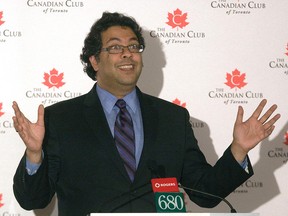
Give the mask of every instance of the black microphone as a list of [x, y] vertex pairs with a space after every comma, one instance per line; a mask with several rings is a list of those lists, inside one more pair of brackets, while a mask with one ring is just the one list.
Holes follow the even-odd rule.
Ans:
[[230, 208], [230, 213], [237, 213], [237, 212], [233, 207], [229, 201], [224, 198], [213, 194], [197, 190], [198, 189], [189, 188], [184, 186], [179, 183], [178, 182], [178, 186], [183, 189], [187, 190], [191, 192], [194, 192], [204, 195], [215, 198], [219, 199], [227, 204]]
[[144, 193], [140, 193], [139, 195], [135, 195], [137, 191], [141, 189], [147, 187], [145, 186], [151, 185], [151, 182], [149, 181], [137, 187], [132, 190], [127, 191], [116, 196], [102, 203], [98, 209], [98, 213], [100, 213], [104, 210], [102, 209], [108, 205], [114, 204], [113, 203], [113, 202], [122, 200], [122, 199], [126, 200], [125, 198], [130, 195], [131, 196], [133, 196], [133, 198], [128, 200], [124, 202], [122, 202], [118, 205], [114, 206], [114, 208], [109, 210], [109, 212], [113, 212], [120, 208], [141, 197], [147, 194], [152, 192], [151, 186], [150, 186], [148, 191], [144, 191]]
[[[113, 209], [109, 210], [110, 212], [114, 212], [118, 209], [128, 204], [133, 201], [146, 195], [153, 192], [152, 187], [153, 186], [150, 186], [148, 190], [140, 193], [141, 194], [135, 195], [137, 192], [137, 191], [141, 189], [147, 187], [145, 186], [151, 185], [151, 180], [137, 187], [132, 190], [127, 191], [116, 196], [102, 203], [98, 209], [99, 214], [100, 213], [104, 210], [102, 209], [108, 205], [110, 205], [114, 202], [125, 198], [128, 196], [133, 196], [133, 198], [131, 199], [126, 200], [125, 202], [121, 202], [120, 204], [115, 206]], [[147, 161], [147, 166], [151, 173], [151, 177], [153, 178], [154, 176], [158, 178], [165, 174], [165, 168], [163, 172], [163, 168], [165, 167], [159, 166], [157, 165], [156, 161], [152, 160], [148, 160], [150, 161]]]
[[150, 170], [152, 178], [155, 177], [159, 177], [158, 168], [157, 164], [155, 160], [149, 160], [147, 163], [148, 169]]
[[147, 163], [148, 168], [151, 172], [152, 178], [165, 178], [166, 174], [165, 167], [161, 165], [158, 165], [156, 161], [154, 160], [149, 160]]

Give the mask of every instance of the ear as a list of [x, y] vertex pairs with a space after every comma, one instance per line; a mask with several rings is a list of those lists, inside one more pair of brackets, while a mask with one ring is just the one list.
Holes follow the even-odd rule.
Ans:
[[90, 55], [89, 60], [93, 68], [97, 73], [98, 69], [98, 63], [94, 55], [92, 56], [91, 57]]

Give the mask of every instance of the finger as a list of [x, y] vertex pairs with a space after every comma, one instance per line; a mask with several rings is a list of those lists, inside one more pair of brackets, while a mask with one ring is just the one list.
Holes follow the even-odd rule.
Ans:
[[235, 124], [241, 124], [243, 121], [244, 111], [242, 106], [239, 106], [238, 109], [236, 120]]
[[23, 121], [24, 121], [23, 118], [24, 117], [17, 103], [18, 102], [13, 101], [13, 103], [12, 107], [14, 111], [17, 122], [19, 123]]
[[19, 125], [17, 120], [15, 116], [12, 117], [13, 123], [13, 125], [17, 133], [19, 130]]
[[264, 129], [267, 130], [272, 127], [274, 127], [274, 125], [278, 120], [281, 116], [282, 115], [278, 114], [274, 116], [274, 117], [264, 124]]
[[41, 105], [39, 105], [38, 110], [38, 115], [37, 124], [41, 126], [44, 126], [44, 107], [41, 103]]
[[269, 135], [271, 135], [275, 128], [275, 126], [273, 125], [265, 131], [265, 135], [264, 135], [266, 139]]
[[275, 104], [273, 105], [268, 109], [270, 110], [267, 110], [267, 111], [259, 120], [263, 125], [269, 118], [277, 108], [277, 105]]
[[16, 101], [13, 101], [12, 107], [14, 111], [15, 115], [19, 114], [20, 110], [18, 105]]
[[263, 109], [265, 106], [267, 102], [266, 98], [265, 100], [264, 98], [259, 104], [258, 106], [252, 115], [252, 117], [256, 118], [257, 119], [258, 119], [260, 115], [263, 110]]
[[17, 102], [13, 101], [12, 107], [14, 111], [15, 115], [15, 116], [12, 117], [14, 127], [17, 133], [21, 128], [19, 126], [19, 121], [18, 123], [19, 116], [21, 116], [20, 112], [21, 113], [19, 108]]

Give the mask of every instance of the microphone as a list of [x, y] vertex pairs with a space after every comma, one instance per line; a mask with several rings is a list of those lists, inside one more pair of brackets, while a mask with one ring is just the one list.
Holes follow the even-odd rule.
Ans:
[[178, 182], [178, 186], [183, 189], [187, 190], [191, 192], [194, 192], [204, 195], [215, 198], [219, 199], [224, 202], [228, 205], [230, 209], [230, 213], [237, 213], [237, 211], [235, 210], [230, 202], [224, 198], [213, 194], [197, 190], [198, 189], [189, 188], [184, 186], [179, 183]]
[[165, 178], [166, 174], [165, 171], [165, 167], [161, 165], [158, 165], [156, 161], [154, 160], [149, 160], [147, 163], [148, 169], [151, 171], [152, 179], [155, 178]]
[[[120, 194], [102, 203], [98, 209], [99, 214], [100, 213], [104, 210], [102, 209], [108, 205], [111, 205], [113, 202], [118, 201], [127, 197], [128, 196], [133, 196], [133, 198], [129, 199], [124, 202], [122, 202], [114, 207], [114, 208], [108, 211], [113, 212], [114, 212], [118, 209], [141, 197], [153, 192], [152, 189], [151, 185], [151, 181], [149, 179], [149, 181], [137, 187], [132, 190], [127, 191]], [[158, 166], [155, 160], [150, 160], [148, 161], [147, 162], [147, 166], [151, 173], [151, 177], [155, 176], [156, 177], [158, 178], [163, 172], [163, 168]], [[149, 189], [142, 192], [137, 195], [135, 195], [138, 190], [143, 189], [147, 186], [147, 187], [150, 185]]]
[[102, 212], [104, 207], [113, 203], [113, 202], [121, 200], [125, 198], [130, 195], [131, 196], [135, 196], [131, 199], [128, 199], [128, 200], [122, 203], [122, 202], [114, 207], [113, 209], [109, 210], [109, 212], [113, 212], [122, 207], [139, 198], [147, 194], [152, 192], [152, 190], [150, 186], [149, 189], [147, 192], [145, 189], [144, 193], [141, 192], [138, 196], [134, 194], [141, 189], [147, 187], [145, 186], [151, 185], [151, 182], [147, 182], [143, 184], [137, 187], [132, 190], [127, 191], [122, 193], [117, 196], [110, 199], [102, 203], [98, 209], [98, 213], [100, 213]]

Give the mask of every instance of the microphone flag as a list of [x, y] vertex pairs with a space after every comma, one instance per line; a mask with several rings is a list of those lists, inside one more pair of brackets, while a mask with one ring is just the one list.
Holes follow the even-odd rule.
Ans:
[[182, 192], [179, 192], [179, 188], [178, 186], [177, 179], [173, 177], [169, 178], [159, 178], [151, 179], [152, 187], [154, 194], [155, 203], [157, 212], [186, 212], [185, 202], [184, 200], [184, 196]]

